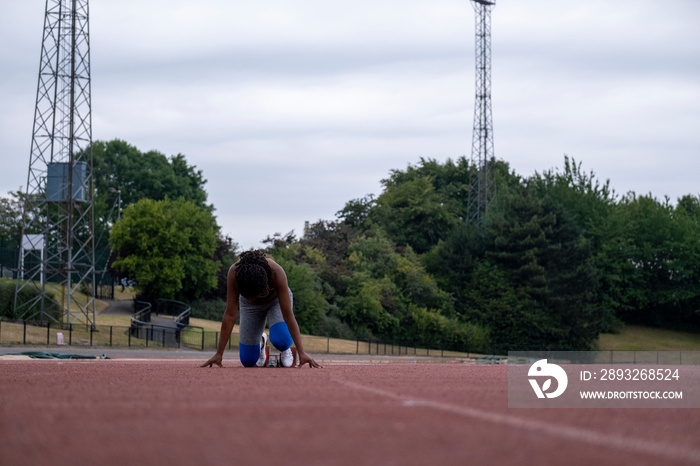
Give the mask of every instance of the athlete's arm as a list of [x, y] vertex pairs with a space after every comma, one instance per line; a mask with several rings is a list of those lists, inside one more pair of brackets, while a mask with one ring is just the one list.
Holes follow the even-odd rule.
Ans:
[[282, 267], [272, 260], [267, 260], [272, 270], [272, 285], [277, 290], [279, 303], [284, 320], [287, 325], [295, 345], [299, 359], [300, 367], [308, 363], [310, 368], [318, 368], [322, 367], [317, 363], [304, 351], [302, 341], [300, 330], [292, 309], [292, 302], [290, 298], [288, 284], [286, 275]]

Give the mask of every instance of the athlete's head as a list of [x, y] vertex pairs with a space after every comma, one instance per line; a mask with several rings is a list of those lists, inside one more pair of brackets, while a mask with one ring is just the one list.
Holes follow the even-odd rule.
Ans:
[[267, 289], [271, 274], [271, 269], [263, 252], [259, 250], [254, 250], [241, 253], [236, 269], [236, 283], [239, 293], [247, 298], [254, 298], [263, 294]]

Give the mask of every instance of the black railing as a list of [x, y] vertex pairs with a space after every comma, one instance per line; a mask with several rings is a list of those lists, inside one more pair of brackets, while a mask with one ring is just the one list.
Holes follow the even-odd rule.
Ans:
[[177, 316], [183, 313], [192, 310], [190, 306], [183, 302], [169, 299], [158, 299], [156, 305], [156, 315]]
[[[59, 341], [64, 345], [78, 346], [164, 348], [187, 348], [203, 351], [215, 351], [220, 341], [220, 332], [207, 330], [201, 327], [192, 326], [182, 329], [157, 325], [150, 321], [150, 308], [147, 303], [135, 304], [142, 308], [131, 318], [131, 327], [94, 325], [96, 326], [76, 325], [66, 326], [62, 324], [4, 320], [0, 321], [0, 345], [35, 345], [60, 346]], [[468, 357], [474, 354], [451, 351], [438, 348], [427, 348], [376, 341], [348, 340], [304, 335], [305, 350], [313, 354], [340, 354], [451, 357]], [[234, 331], [228, 340], [227, 348], [238, 350], [239, 336]]]
[[[152, 311], [153, 306], [149, 303], [142, 301], [134, 301], [135, 314], [131, 319], [131, 326], [130, 333], [133, 337], [145, 340], [148, 347], [150, 340], [164, 347], [179, 348], [181, 344], [181, 332], [188, 327], [191, 309], [187, 304], [179, 301], [164, 299], [159, 299], [156, 303], [155, 322]], [[169, 319], [160, 316], [174, 317]]]
[[160, 341], [164, 347], [166, 344], [166, 328], [151, 323], [152, 317], [152, 304], [144, 301], [134, 300], [134, 314], [131, 318], [131, 325], [129, 329], [129, 344], [132, 337], [141, 340], [145, 340], [145, 346], [149, 347], [149, 341]]
[[132, 322], [135, 320], [144, 323], [150, 323], [151, 319], [152, 304], [147, 302], [143, 301], [134, 300], [134, 314], [132, 317]]
[[160, 299], [157, 301], [156, 314], [159, 315], [174, 316], [173, 323], [178, 330], [182, 330], [188, 327], [189, 325], [191, 313], [191, 307], [185, 303], [179, 301], [166, 299]]

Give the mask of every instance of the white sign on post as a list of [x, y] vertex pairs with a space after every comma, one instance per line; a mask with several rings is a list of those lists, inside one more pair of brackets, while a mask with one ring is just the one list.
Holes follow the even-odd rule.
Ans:
[[[43, 264], [44, 256], [44, 236], [41, 234], [28, 234], [22, 236], [22, 243], [20, 259], [21, 262], [20, 267], [22, 280], [24, 277], [24, 265], [25, 251], [38, 250], [40, 251], [42, 262]], [[40, 283], [43, 284], [43, 272], [40, 275]]]
[[22, 247], [23, 250], [44, 250], [44, 236], [41, 234], [28, 234], [23, 236]]

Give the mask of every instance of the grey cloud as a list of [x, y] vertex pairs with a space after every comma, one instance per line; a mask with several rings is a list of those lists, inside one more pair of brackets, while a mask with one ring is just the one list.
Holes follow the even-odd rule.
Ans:
[[[424, 156], [444, 160], [470, 154], [474, 90], [474, 15], [468, 0], [389, 0], [340, 3], [315, 0], [268, 0], [261, 2], [218, 0], [103, 0], [91, 3], [93, 128], [94, 139], [122, 138], [143, 150], [156, 149], [168, 155], [182, 153], [209, 179], [207, 187], [222, 228], [247, 247], [271, 233], [302, 229], [304, 220], [332, 217], [348, 200], [381, 190], [380, 179]], [[611, 182], [618, 192], [632, 190], [674, 197], [697, 191], [694, 173], [700, 172], [700, 33], [697, 27], [700, 4], [694, 0], [663, 2], [576, 0], [520, 2], [499, 0], [493, 14], [493, 101], [496, 156], [508, 160], [514, 169], [524, 175], [562, 165], [565, 152]], [[0, 191], [15, 189], [26, 182], [44, 2], [4, 0], [0, 28], [0, 136], [1, 148]], [[270, 189], [260, 188], [262, 178]]]

